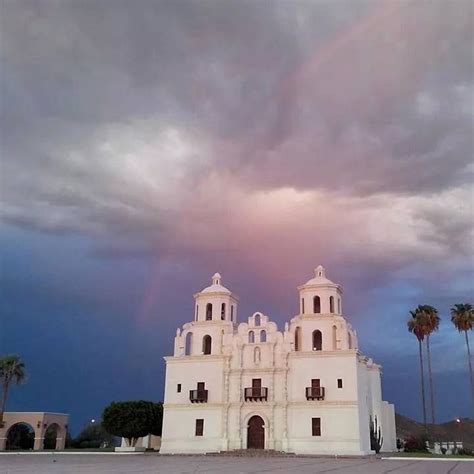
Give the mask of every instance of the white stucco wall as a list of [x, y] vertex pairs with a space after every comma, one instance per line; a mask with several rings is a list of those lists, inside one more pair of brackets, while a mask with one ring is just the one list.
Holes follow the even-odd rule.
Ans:
[[[212, 285], [194, 296], [200, 313], [176, 333], [174, 355], [166, 358], [166, 374], [163, 433], [161, 453], [201, 453], [247, 448], [247, 421], [255, 414], [264, 420], [265, 448], [298, 453], [327, 454], [366, 454], [371, 452], [369, 430], [370, 417], [376, 416], [383, 429], [385, 451], [395, 446], [395, 422], [393, 405], [382, 402], [379, 366], [359, 353], [357, 335], [342, 313], [342, 288], [328, 280], [322, 267], [317, 267], [314, 278], [299, 288], [299, 314], [291, 319], [282, 332], [261, 312], [255, 313], [239, 324], [235, 324], [238, 298], [221, 284], [220, 274], [214, 275]], [[223, 302], [234, 307], [234, 322], [213, 313], [213, 321], [205, 321], [205, 305], [212, 302], [213, 308], [220, 308]], [[244, 389], [252, 386], [252, 379], [260, 379], [268, 394], [265, 401], [245, 401]], [[318, 379], [325, 390], [324, 400], [307, 400], [305, 389], [311, 386], [311, 379]], [[197, 382], [204, 382], [209, 397], [206, 403], [191, 403], [188, 391], [197, 389]], [[212, 337], [212, 355], [202, 355], [202, 339], [206, 334]], [[322, 332], [322, 350], [313, 350], [313, 333], [316, 329]], [[321, 298], [321, 313], [313, 314], [310, 301], [316, 293]], [[321, 436], [312, 436], [312, 418], [321, 418]], [[192, 332], [193, 342], [190, 355], [185, 355], [185, 339], [188, 332]], [[195, 419], [204, 419], [203, 436], [195, 436]], [[329, 296], [334, 298], [333, 314], [329, 310]], [[297, 351], [295, 338], [298, 328], [300, 339]], [[305, 298], [305, 311], [302, 315], [302, 298]], [[338, 388], [338, 379], [342, 379], [343, 387]], [[181, 393], [177, 393], [177, 384], [181, 384]]]

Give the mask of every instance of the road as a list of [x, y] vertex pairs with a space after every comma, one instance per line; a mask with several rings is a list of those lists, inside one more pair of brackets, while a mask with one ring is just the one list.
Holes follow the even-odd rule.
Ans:
[[459, 461], [401, 460], [388, 460], [372, 458], [352, 459], [337, 459], [302, 457], [259, 457], [255, 458], [224, 456], [161, 456], [157, 454], [124, 455], [108, 454], [51, 454], [0, 454], [0, 474], [7, 474], [198, 474], [202, 473], [223, 474], [284, 473], [307, 474], [327, 473], [336, 474], [380, 474], [384, 473], [407, 474], [472, 474], [474, 470], [474, 462]]

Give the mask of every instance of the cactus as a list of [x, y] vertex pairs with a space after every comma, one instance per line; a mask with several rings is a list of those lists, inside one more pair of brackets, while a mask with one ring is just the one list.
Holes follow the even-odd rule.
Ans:
[[371, 416], [370, 419], [370, 437], [371, 449], [375, 451], [378, 455], [383, 444], [383, 439], [380, 426], [379, 427], [377, 418], [376, 414], [373, 421]]

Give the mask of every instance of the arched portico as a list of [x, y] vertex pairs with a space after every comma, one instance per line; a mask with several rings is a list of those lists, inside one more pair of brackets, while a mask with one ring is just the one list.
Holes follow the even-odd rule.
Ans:
[[10, 431], [15, 425], [27, 425], [31, 427], [34, 433], [34, 441], [32, 449], [36, 450], [40, 450], [44, 449], [45, 434], [49, 426], [53, 426], [55, 434], [55, 445], [52, 449], [60, 450], [64, 449], [68, 424], [68, 414], [41, 412], [5, 412], [4, 415], [3, 425], [0, 429], [0, 451], [7, 449], [7, 442], [9, 434], [12, 435]]
[[10, 427], [6, 433], [5, 450], [31, 450], [34, 448], [35, 436], [35, 431], [33, 427], [28, 423], [23, 422], [19, 422], [14, 424]]
[[58, 423], [50, 423], [45, 430], [43, 446], [43, 449], [47, 450], [56, 449], [58, 438], [58, 436], [61, 431], [61, 429]]

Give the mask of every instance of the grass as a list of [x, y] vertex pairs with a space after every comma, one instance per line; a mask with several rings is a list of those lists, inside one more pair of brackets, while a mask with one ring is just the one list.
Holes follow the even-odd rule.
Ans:
[[2, 452], [12, 453], [16, 453], [14, 452], [21, 453], [30, 452], [37, 453], [46, 452], [50, 453], [67, 452], [114, 452], [114, 447], [109, 448], [67, 448], [63, 450], [59, 450], [43, 449], [44, 450], [22, 449], [6, 450]]
[[459, 458], [474, 459], [474, 457], [469, 455], [462, 455], [454, 454], [456, 455], [446, 454], [434, 454], [427, 452], [397, 452], [390, 455], [396, 457], [405, 457], [409, 458], [414, 457], [437, 458], [447, 458], [454, 459]]

